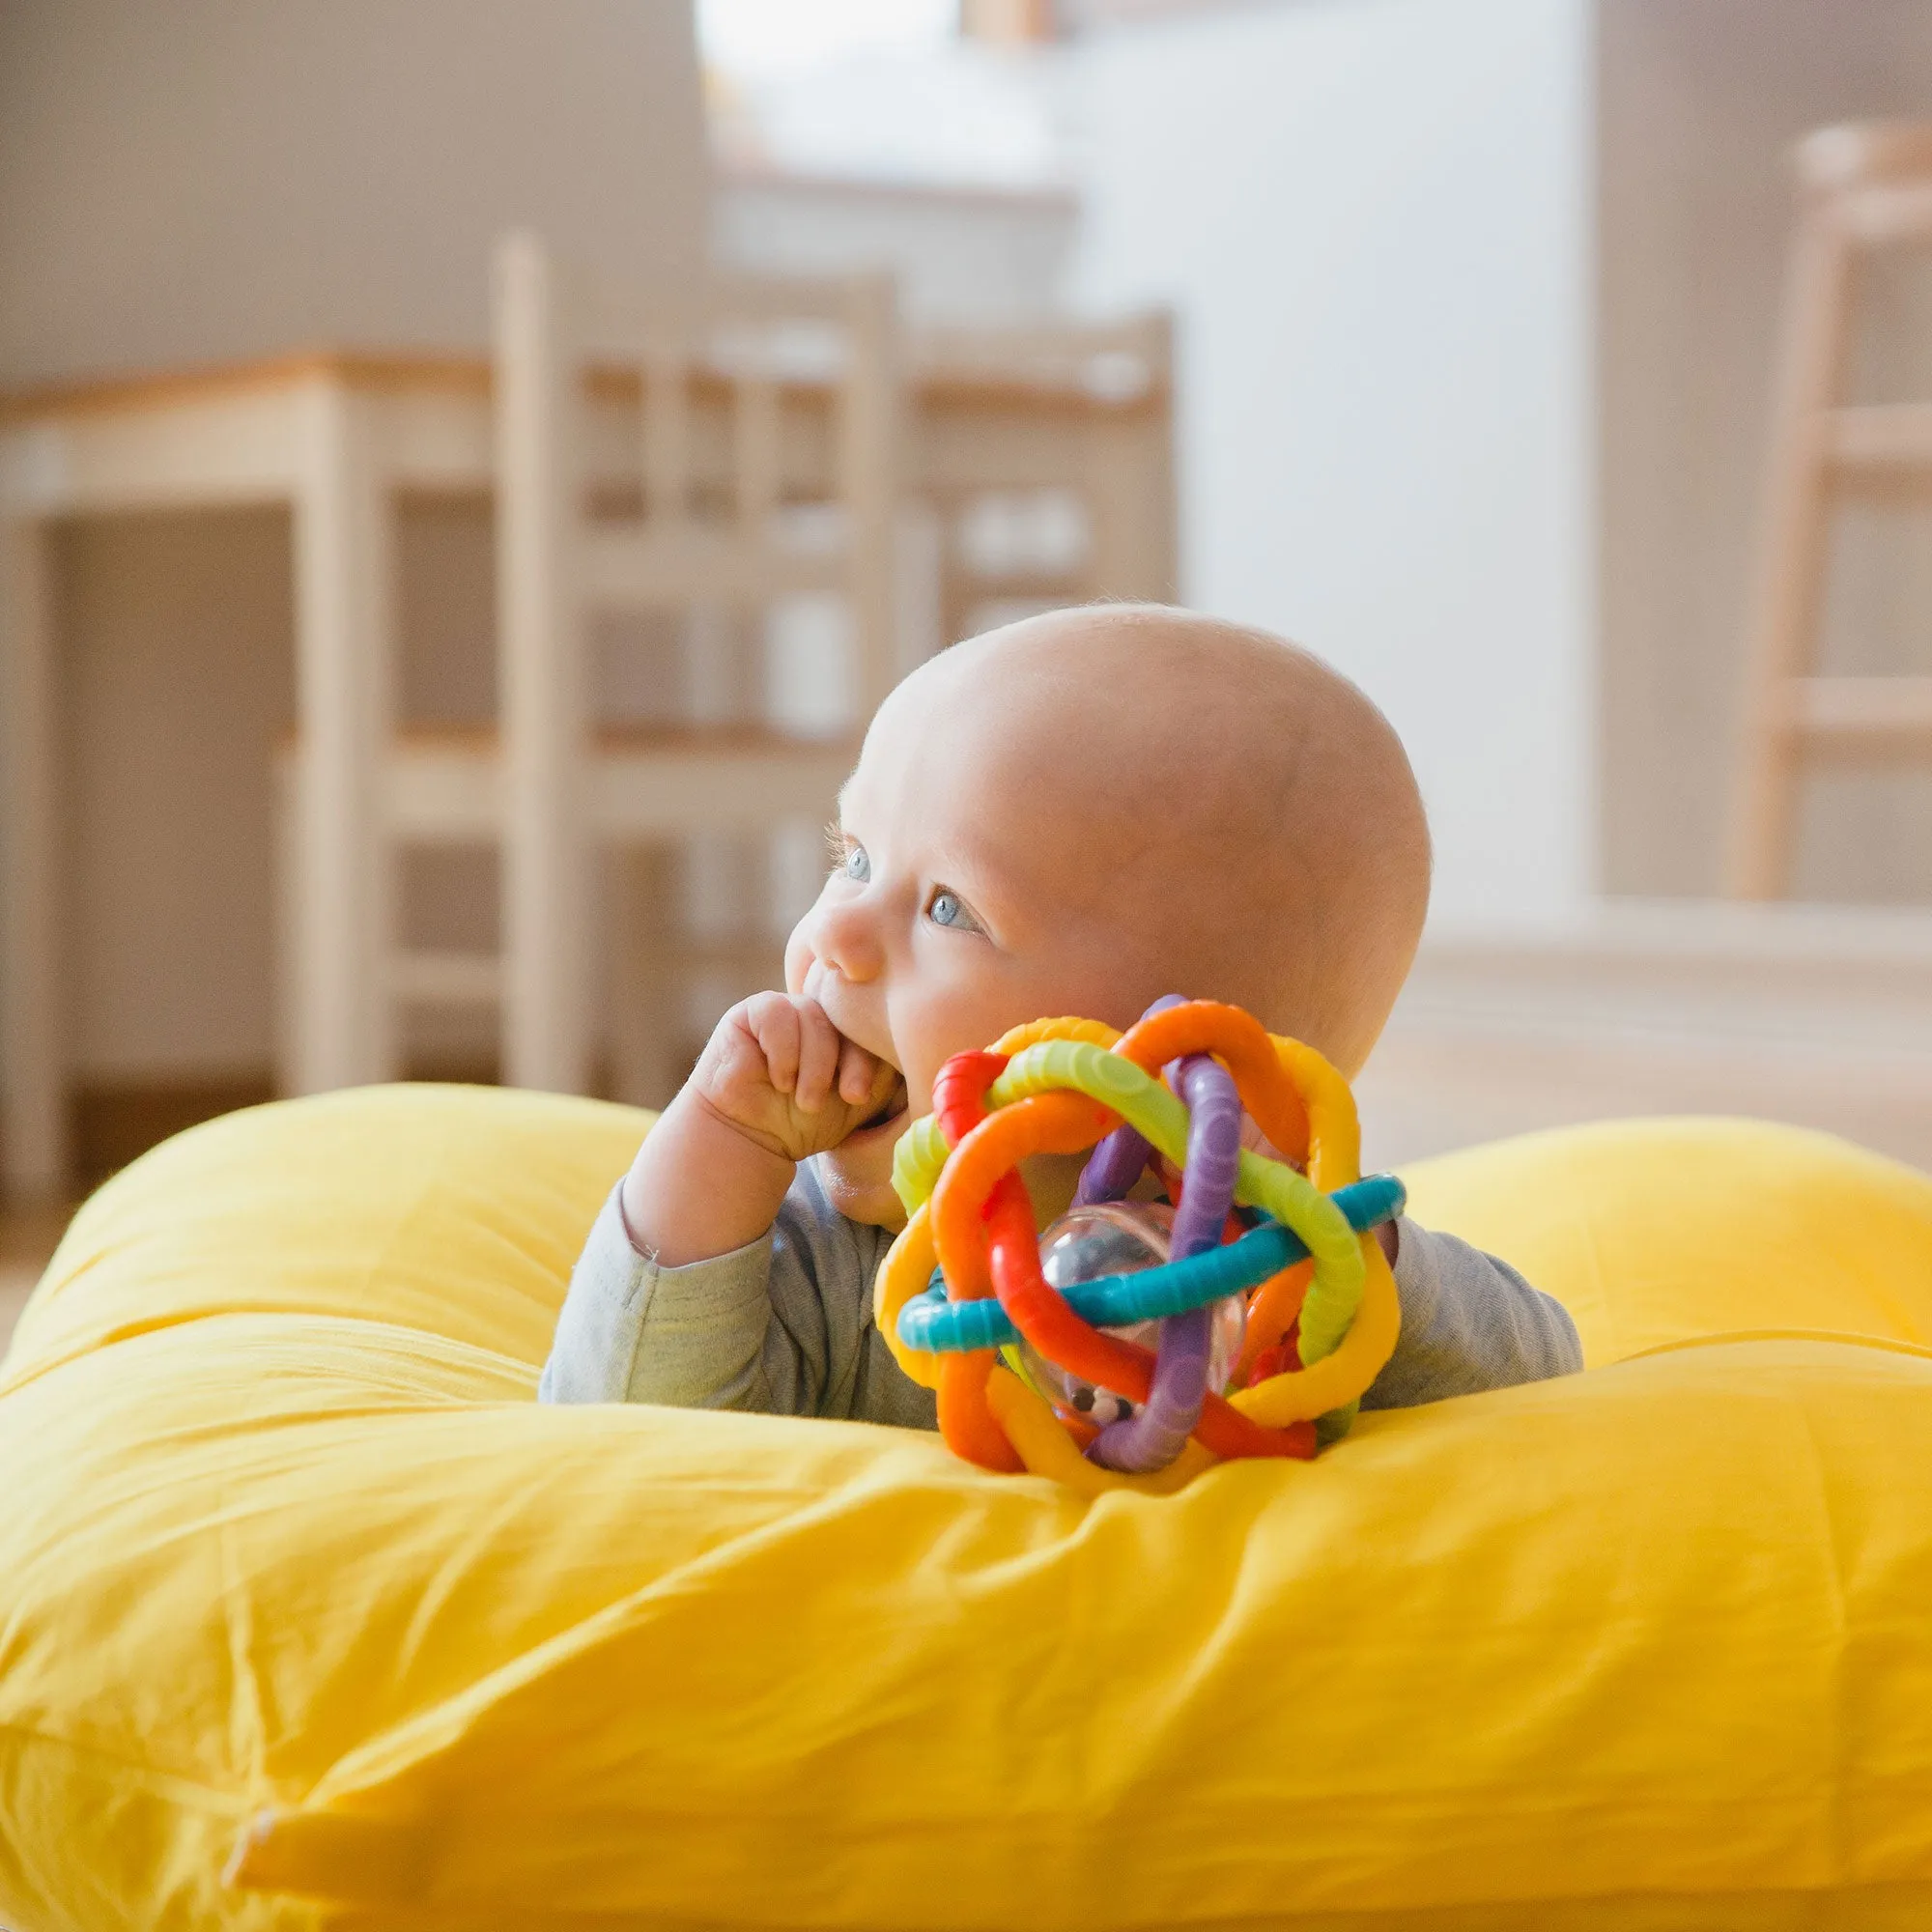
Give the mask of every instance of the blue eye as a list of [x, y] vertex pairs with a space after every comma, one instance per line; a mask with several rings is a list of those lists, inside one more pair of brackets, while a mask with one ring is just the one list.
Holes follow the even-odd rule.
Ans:
[[927, 909], [927, 916], [935, 924], [951, 927], [976, 928], [977, 923], [955, 895], [944, 888], [934, 894]]
[[840, 868], [844, 877], [855, 882], [867, 882], [871, 876], [869, 859], [864, 848], [855, 842], [847, 846]]

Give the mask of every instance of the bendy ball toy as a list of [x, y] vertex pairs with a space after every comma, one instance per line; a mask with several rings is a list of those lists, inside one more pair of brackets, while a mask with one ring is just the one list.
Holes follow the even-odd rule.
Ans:
[[[1051, 1019], [1014, 1030], [985, 1051], [954, 1055], [935, 1082], [932, 1112], [910, 1127], [895, 1152], [895, 1185], [911, 1218], [882, 1263], [875, 1289], [876, 1322], [907, 1375], [937, 1391], [941, 1434], [954, 1452], [990, 1469], [1049, 1474], [1091, 1495], [1118, 1487], [1171, 1492], [1218, 1459], [1311, 1456], [1350, 1424], [1358, 1400], [1394, 1350], [1400, 1324], [1395, 1282], [1374, 1229], [1402, 1212], [1404, 1190], [1392, 1176], [1360, 1179], [1358, 1120], [1347, 1082], [1316, 1050], [1267, 1032], [1238, 1007], [1170, 997], [1123, 1035], [1095, 1020]], [[1018, 1164], [1030, 1155], [1091, 1150], [1071, 1210], [1038, 1235]], [[1285, 1159], [1266, 1158], [1241, 1145], [1244, 1114]]]

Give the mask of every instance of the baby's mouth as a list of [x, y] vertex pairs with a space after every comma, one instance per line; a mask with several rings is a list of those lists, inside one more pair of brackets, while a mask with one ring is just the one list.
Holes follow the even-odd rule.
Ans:
[[895, 1124], [900, 1121], [907, 1111], [909, 1098], [908, 1089], [903, 1074], [895, 1074], [892, 1090], [884, 1103], [854, 1129], [854, 1135], [867, 1134]]

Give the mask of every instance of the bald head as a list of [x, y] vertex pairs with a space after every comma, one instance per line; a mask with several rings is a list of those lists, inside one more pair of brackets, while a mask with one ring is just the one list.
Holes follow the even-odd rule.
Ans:
[[963, 642], [921, 668], [891, 696], [873, 729], [923, 748], [930, 782], [961, 812], [979, 807], [1003, 820], [1001, 842], [1031, 888], [1118, 930], [1130, 999], [1172, 991], [1236, 1002], [1273, 1030], [1306, 1039], [1351, 1075], [1368, 1055], [1410, 965], [1427, 906], [1430, 867], [1429, 835], [1414, 779], [1395, 731], [1358, 689], [1312, 654], [1270, 635], [1161, 607], [1092, 606], [1030, 619]]

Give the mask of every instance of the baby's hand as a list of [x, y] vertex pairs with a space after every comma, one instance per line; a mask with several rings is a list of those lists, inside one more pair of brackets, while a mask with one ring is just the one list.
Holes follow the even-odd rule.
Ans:
[[886, 1063], [840, 1034], [817, 1001], [806, 996], [765, 991], [734, 1007], [721, 1020], [699, 1059], [687, 1090], [699, 1104], [760, 1147], [794, 1163], [836, 1147], [891, 1098], [896, 1072]]

